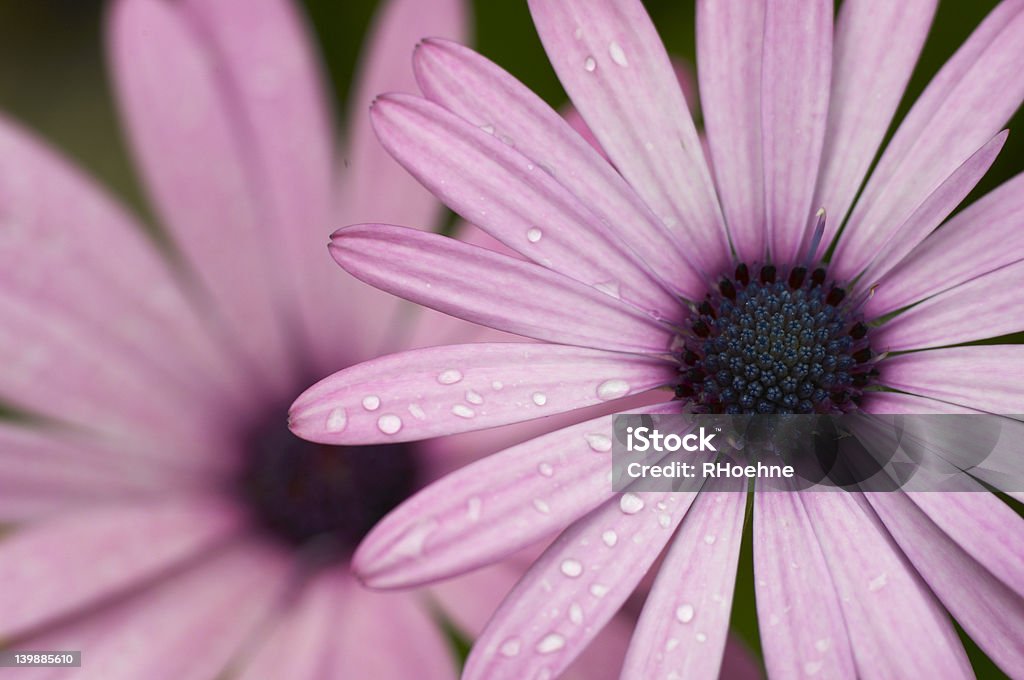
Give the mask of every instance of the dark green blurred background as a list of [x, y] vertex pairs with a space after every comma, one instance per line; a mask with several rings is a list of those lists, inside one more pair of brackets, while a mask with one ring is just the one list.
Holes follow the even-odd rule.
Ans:
[[[101, 180], [139, 212], [146, 213], [118, 128], [105, 71], [102, 43], [104, 0], [0, 0], [0, 110], [42, 134]], [[475, 44], [485, 54], [505, 67], [556, 106], [566, 100], [535, 35], [524, 0], [477, 0], [472, 4], [475, 15]], [[337, 113], [345, 113], [344, 103], [362, 41], [378, 0], [304, 0], [302, 4], [311, 18], [333, 86]], [[901, 118], [932, 76], [998, 1], [994, 0], [944, 0], [916, 71], [896, 119]], [[694, 57], [693, 0], [647, 0], [646, 4], [671, 52], [692, 61]], [[733, 618], [734, 629], [756, 649], [757, 637], [748, 522]], [[1024, 116], [1019, 112], [1010, 123], [1011, 134], [1001, 156], [969, 201], [1020, 171], [1024, 150]], [[1005, 677], [999, 672], [968, 642], [979, 677]]]
[[[106, 76], [102, 44], [104, 0], [0, 0], [0, 109], [43, 134], [140, 210], [143, 205], [119, 134]], [[555, 105], [566, 99], [541, 49], [523, 0], [477, 0], [472, 3], [475, 16], [475, 42], [482, 52], [501, 64]], [[362, 40], [378, 0], [305, 0], [301, 2], [312, 19], [337, 100], [344, 102]], [[929, 79], [991, 8], [997, 0], [946, 0], [941, 3], [936, 21], [899, 115], [903, 114]], [[646, 4], [671, 52], [694, 60], [693, 0], [647, 0]], [[1011, 135], [1002, 155], [974, 195], [987, 191], [1019, 171], [1024, 151], [1024, 118], [1019, 112], [1010, 123]], [[340, 116], [346, 109], [340, 105], [335, 107]]]

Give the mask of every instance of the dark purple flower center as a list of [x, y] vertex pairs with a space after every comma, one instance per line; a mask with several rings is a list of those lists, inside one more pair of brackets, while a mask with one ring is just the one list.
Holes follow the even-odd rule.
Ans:
[[693, 403], [697, 412], [740, 414], [840, 413], [856, 409], [864, 387], [874, 379], [873, 353], [869, 343], [869, 329], [848, 301], [845, 289], [830, 282], [824, 268], [809, 270], [804, 267], [781, 268], [767, 263], [756, 270], [739, 263], [732, 276], [725, 276], [697, 307], [687, 323], [683, 349], [679, 353], [680, 377], [675, 396]]
[[258, 526], [271, 535], [296, 549], [316, 540], [332, 558], [339, 559], [348, 556], [377, 521], [413, 493], [420, 478], [414, 445], [402, 443], [372, 446], [329, 446], [301, 440], [289, 431], [283, 409], [277, 408], [244, 434], [245, 457], [237, 489]]

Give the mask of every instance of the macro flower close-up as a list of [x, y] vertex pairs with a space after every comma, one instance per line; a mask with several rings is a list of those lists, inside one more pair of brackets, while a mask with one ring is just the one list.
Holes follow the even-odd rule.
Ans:
[[530, 14], [553, 70], [586, 127], [582, 135], [537, 94], [491, 60], [455, 41], [427, 38], [410, 57], [420, 95], [380, 91], [369, 116], [386, 151], [451, 210], [497, 241], [486, 246], [377, 219], [335, 231], [329, 251], [345, 271], [375, 287], [455, 317], [521, 337], [518, 341], [438, 346], [399, 352], [349, 367], [310, 387], [292, 406], [289, 425], [297, 435], [320, 443], [356, 446], [408, 442], [533, 420], [644, 395], [647, 406], [623, 405], [621, 412], [655, 414], [789, 415], [986, 414], [998, 418], [1012, 454], [993, 461], [998, 471], [954, 491], [760, 492], [761, 482], [714, 478], [697, 491], [617, 493], [611, 486], [612, 414], [573, 424], [494, 454], [442, 478], [400, 505], [370, 531], [352, 558], [356, 576], [373, 588], [402, 589], [460, 576], [560, 532], [501, 603], [470, 652], [463, 678], [557, 678], [628, 600], [650, 569], [656, 572], [620, 673], [623, 679], [717, 677], [730, 627], [741, 547], [749, 530], [757, 629], [769, 678], [958, 678], [978, 675], [976, 647], [990, 672], [1019, 678], [1024, 665], [1024, 457], [1021, 453], [1024, 350], [1015, 334], [1024, 331], [1024, 176], [1017, 175], [958, 211], [1008, 143], [1005, 127], [1024, 99], [1024, 1], [1002, 0], [987, 14], [897, 119], [897, 113], [936, 15], [936, 0], [883, 3], [864, 0], [697, 0], [695, 17], [699, 128], [653, 22], [639, 0], [529, 0]]

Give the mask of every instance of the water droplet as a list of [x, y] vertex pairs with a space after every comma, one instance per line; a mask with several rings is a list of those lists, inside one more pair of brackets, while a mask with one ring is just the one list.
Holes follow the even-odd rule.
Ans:
[[490, 384], [493, 390], [498, 391], [502, 390], [504, 386], [502, 382], [500, 381], [494, 381]]
[[675, 614], [678, 621], [684, 624], [691, 622], [696, 614], [693, 606], [689, 604], [684, 604], [677, 607]]
[[416, 557], [422, 554], [423, 547], [427, 538], [438, 528], [437, 522], [433, 520], [429, 520], [420, 523], [409, 529], [403, 537], [395, 546], [393, 550], [397, 555]]
[[676, 638], [670, 638], [666, 641], [665, 650], [666, 652], [670, 652], [676, 648], [679, 644], [679, 640]]
[[369, 411], [374, 411], [380, 407], [381, 401], [379, 397], [375, 395], [370, 395], [363, 398], [362, 403], [363, 408]]
[[543, 514], [548, 514], [550, 511], [550, 507], [544, 500], [538, 499], [533, 500], [533, 505], [537, 511]]
[[397, 415], [391, 414], [387, 414], [380, 417], [377, 422], [378, 429], [385, 434], [394, 434], [400, 431], [403, 425], [402, 420]]
[[547, 402], [547, 396], [543, 393], [539, 392], [535, 392], [532, 396], [532, 401], [538, 406], [544, 406]]
[[482, 404], [484, 400], [482, 396], [478, 393], [472, 390], [468, 390], [465, 394], [465, 398], [467, 402], [477, 405]]
[[463, 375], [459, 370], [453, 369], [447, 369], [439, 374], [437, 377], [438, 382], [445, 385], [449, 385], [457, 383], [463, 379]]
[[418, 404], [413, 403], [408, 406], [408, 410], [411, 415], [415, 418], [419, 420], [423, 420], [427, 417], [424, 411]]
[[875, 592], [884, 588], [887, 584], [887, 575], [883, 572], [869, 582], [868, 587], [869, 591]]
[[615, 63], [622, 67], [628, 67], [628, 60], [622, 47], [618, 43], [613, 41], [609, 46], [609, 52], [610, 56]]
[[596, 70], [597, 64], [593, 57], [588, 56], [584, 62], [584, 67], [587, 72], [593, 72]]
[[521, 642], [519, 638], [512, 637], [506, 640], [502, 643], [499, 649], [501, 654], [506, 657], [515, 657], [521, 652]]
[[644, 507], [644, 502], [638, 495], [631, 493], [625, 493], [620, 498], [620, 508], [622, 512], [628, 515], [632, 515], [641, 511]]
[[487, 124], [480, 126], [481, 130], [488, 134], [493, 135], [495, 131], [494, 125]]
[[697, 633], [695, 636], [696, 640], [701, 643], [706, 642], [707, 638], [707, 635], [703, 633]]
[[589, 591], [593, 596], [597, 598], [601, 598], [605, 596], [609, 589], [606, 585], [595, 583], [590, 586]]
[[553, 475], [554, 471], [552, 466], [547, 463], [543, 462], [538, 465], [538, 471], [542, 476], [549, 477]]
[[457, 404], [452, 407], [452, 413], [457, 416], [462, 418], [469, 419], [473, 418], [476, 415], [474, 410], [462, 404]]
[[561, 572], [566, 576], [572, 578], [578, 578], [583, 572], [583, 564], [577, 560], [571, 558], [563, 560], [560, 566]]
[[611, 379], [600, 384], [597, 389], [597, 396], [604, 401], [612, 400], [626, 396], [630, 392], [630, 387], [628, 383], [621, 379]]
[[528, 241], [532, 243], [536, 243], [540, 241], [543, 235], [542, 230], [536, 227], [528, 229], [526, 236]]
[[803, 667], [804, 673], [810, 676], [817, 674], [821, 669], [823, 667], [823, 663], [820, 661], [815, 661], [811, 662], [806, 662]]
[[593, 284], [594, 288], [616, 299], [621, 299], [621, 290], [619, 281], [610, 280]]
[[347, 424], [347, 415], [344, 408], [338, 407], [331, 411], [326, 421], [326, 430], [330, 433], [337, 433], [343, 431]]
[[596, 452], [603, 453], [610, 451], [612, 447], [612, 441], [608, 436], [598, 433], [585, 434], [585, 438], [592, 450]]
[[473, 497], [468, 500], [467, 505], [467, 513], [470, 521], [478, 521], [481, 515], [482, 505], [481, 499], [477, 497]]
[[829, 649], [830, 645], [830, 638], [823, 638], [815, 641], [815, 648], [820, 652], [824, 653]]
[[645, 149], [648, 151], [653, 151], [655, 147], [654, 146], [653, 142], [647, 140], [644, 144]]
[[565, 638], [561, 635], [557, 633], [551, 633], [547, 635], [536, 645], [536, 651], [542, 654], [546, 654], [555, 652], [563, 648], [565, 644]]
[[609, 529], [602, 533], [602, 540], [606, 546], [610, 548], [616, 546], [618, 539], [617, 533], [613, 530]]
[[703, 540], [707, 545], [711, 545], [715, 543], [716, 539], [715, 535], [708, 534], [706, 535], [705, 535]]
[[574, 37], [578, 40], [582, 39], [583, 34], [583, 30], [582, 27], [577, 27], [574, 32]]
[[582, 624], [583, 620], [583, 612], [582, 608], [579, 604], [574, 602], [570, 605], [568, 613], [571, 622], [576, 625]]
[[671, 517], [667, 514], [663, 514], [665, 513], [659, 515], [658, 519], [659, 523], [662, 528], [669, 528], [671, 521]]

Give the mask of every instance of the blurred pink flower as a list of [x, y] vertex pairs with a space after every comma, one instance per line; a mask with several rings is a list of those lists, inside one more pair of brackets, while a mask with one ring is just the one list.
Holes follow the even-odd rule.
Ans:
[[[391, 349], [474, 337], [476, 327], [415, 308], [353, 280], [340, 280], [322, 245], [333, 224], [383, 215], [398, 222], [434, 225], [441, 206], [378, 147], [365, 112], [372, 91], [413, 88], [407, 54], [420, 35], [463, 36], [466, 20], [461, 0], [393, 0], [376, 23], [357, 88], [343, 167], [335, 168], [334, 138], [318, 65], [301, 18], [285, 0], [118, 0], [110, 15], [109, 46], [115, 84], [136, 158], [169, 239], [154, 243], [132, 217], [60, 156], [10, 122], [0, 121], [0, 353], [0, 396], [31, 418], [0, 421], [0, 521], [13, 527], [0, 543], [0, 641], [16, 649], [83, 649], [83, 667], [75, 677], [209, 679], [231, 667], [242, 678], [451, 678], [457, 663], [432, 610], [440, 606], [469, 632], [479, 630], [478, 608], [492, 609], [522, 572], [514, 563], [502, 564], [428, 593], [374, 594], [353, 580], [346, 560], [371, 524], [417, 487], [513, 436], [340, 449], [305, 443], [287, 431], [286, 404], [310, 379]], [[630, 627], [622, 621], [576, 670], [581, 678], [609, 675], [620, 665]], [[362, 405], [386, 431], [391, 421], [369, 396]]]
[[[452, 42], [429, 40], [416, 49], [414, 65], [422, 97], [389, 94], [378, 99], [371, 114], [383, 146], [435, 195], [517, 253], [512, 257], [432, 234], [380, 224], [356, 225], [336, 233], [331, 251], [344, 268], [370, 284], [464, 319], [542, 342], [450, 346], [400, 353], [346, 369], [309, 389], [292, 408], [292, 430], [317, 442], [356, 444], [410, 441], [548, 416], [667, 387], [652, 412], [1023, 412], [1024, 345], [955, 346], [1022, 330], [1024, 266], [1022, 175], [991, 193], [935, 231], [987, 171], [1007, 137], [1000, 129], [1024, 98], [1024, 0], [1004, 0], [939, 72], [901, 123], [860, 193], [929, 30], [936, 0], [889, 3], [846, 0], [834, 28], [832, 1], [705, 0], [697, 5], [698, 72], [709, 160], [656, 32], [639, 0], [530, 0], [534, 20], [555, 71], [610, 163], [527, 88], [490, 61]], [[714, 677], [725, 641], [747, 499], [743, 482], [716, 481], [699, 494], [612, 494], [608, 478], [611, 416], [604, 416], [508, 449], [450, 475], [401, 505], [370, 532], [353, 558], [357, 573], [372, 586], [394, 588], [436, 581], [497, 560], [553, 530], [565, 529], [498, 609], [470, 656], [465, 678], [547, 677], [564, 669], [621, 605], [666, 545], [668, 550], [634, 636], [622, 677]], [[946, 609], [994, 661], [1009, 672], [1024, 667], [1024, 532], [1018, 515], [992, 494], [758, 493], [753, 500], [753, 535], [758, 613], [768, 672], [775, 677], [971, 677], [970, 664]], [[359, 405], [370, 394], [397, 425], [386, 432]], [[1019, 465], [1010, 461], [1007, 491], [1024, 481]], [[576, 607], [576, 617], [551, 619], [544, 612]]]

